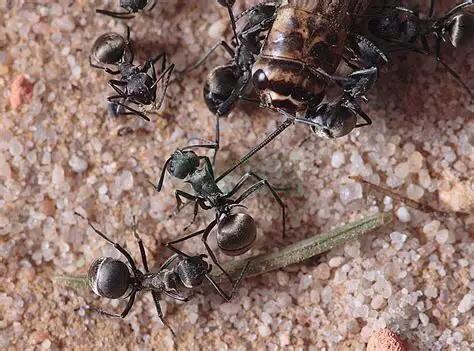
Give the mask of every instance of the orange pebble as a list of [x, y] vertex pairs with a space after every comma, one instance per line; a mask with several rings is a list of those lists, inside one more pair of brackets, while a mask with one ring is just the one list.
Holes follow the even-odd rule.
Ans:
[[11, 87], [10, 104], [13, 109], [17, 109], [22, 105], [30, 101], [32, 97], [33, 88], [34, 84], [27, 79], [25, 75], [20, 75], [15, 78], [12, 83]]
[[386, 329], [381, 329], [373, 333], [369, 340], [367, 347], [367, 351], [408, 351], [408, 348], [403, 340], [395, 333], [389, 329], [385, 328]]

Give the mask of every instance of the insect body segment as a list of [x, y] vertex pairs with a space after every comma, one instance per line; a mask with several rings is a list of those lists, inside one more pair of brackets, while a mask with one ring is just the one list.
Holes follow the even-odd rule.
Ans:
[[[112, 299], [129, 298], [127, 305], [121, 314], [110, 313], [97, 308], [88, 306], [87, 308], [110, 317], [126, 318], [134, 303], [136, 295], [139, 291], [147, 291], [151, 292], [158, 315], [163, 324], [175, 335], [173, 330], [164, 318], [160, 304], [160, 293], [180, 301], [188, 301], [188, 297], [183, 295], [183, 289], [192, 290], [202, 285], [207, 280], [226, 301], [230, 300], [239, 286], [248, 266], [245, 266], [235, 283], [230, 294], [226, 293], [213, 279], [209, 274], [213, 267], [206, 262], [206, 255], [191, 256], [173, 248], [176, 253], [163, 263], [158, 272], [154, 273], [149, 271], [145, 249], [143, 243], [136, 230], [136, 225], [134, 221], [134, 235], [138, 244], [145, 272], [140, 271], [131, 255], [119, 244], [114, 242], [88, 221], [89, 225], [98, 235], [111, 244], [126, 258], [129, 266], [119, 260], [108, 257], [103, 257], [96, 260], [91, 264], [88, 274], [88, 281], [94, 293], [101, 297]], [[82, 215], [75, 213], [80, 217], [85, 219]]]
[[[218, 262], [216, 257], [207, 242], [208, 237], [213, 229], [217, 226], [217, 243], [224, 254], [232, 256], [242, 254], [250, 249], [257, 236], [257, 228], [254, 218], [248, 214], [234, 212], [235, 207], [245, 207], [240, 204], [252, 194], [264, 186], [270, 191], [281, 208], [282, 214], [283, 236], [285, 231], [285, 206], [281, 199], [268, 181], [252, 172], [245, 174], [230, 191], [224, 192], [218, 187], [211, 162], [207, 156], [199, 156], [189, 148], [200, 146], [192, 145], [176, 151], [166, 162], [161, 173], [159, 181], [155, 187], [156, 191], [161, 191], [166, 171], [171, 175], [191, 185], [194, 193], [190, 193], [180, 190], [175, 190], [178, 212], [182, 207], [184, 199], [194, 202], [194, 213], [191, 224], [195, 221], [199, 208], [206, 210], [215, 209], [215, 219], [208, 224], [205, 228], [168, 243], [167, 246], [171, 248], [178, 243], [196, 236], [201, 236], [203, 242], [212, 261], [226, 274]], [[235, 196], [253, 177], [256, 181], [243, 191], [240, 195]]]

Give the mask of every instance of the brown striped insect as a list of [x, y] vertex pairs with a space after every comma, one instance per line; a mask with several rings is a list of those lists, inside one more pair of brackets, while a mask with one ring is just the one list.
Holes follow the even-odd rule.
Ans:
[[[373, 85], [377, 78], [379, 69], [387, 60], [383, 52], [363, 36], [351, 32], [353, 18], [364, 12], [368, 4], [366, 0], [287, 0], [271, 2], [265, 1], [243, 13], [257, 12], [258, 7], [268, 7], [270, 3], [274, 4], [272, 16], [264, 18], [265, 27], [251, 16], [237, 35], [240, 45], [247, 46], [245, 38], [249, 32], [257, 39], [260, 27], [266, 33], [253, 57], [251, 80], [243, 82], [235, 77], [230, 81], [227, 91], [232, 93], [229, 98], [236, 99], [236, 93], [245, 91], [242, 85], [252, 83], [260, 98], [259, 104], [277, 111], [287, 119], [270, 135], [241, 159], [234, 167], [230, 168], [228, 172], [232, 171], [266, 145], [288, 127], [296, 122], [309, 125], [314, 133], [322, 137], [333, 138], [344, 136], [354, 129], [371, 124], [371, 120], [362, 110], [359, 105], [359, 101], [366, 101], [365, 94]], [[332, 81], [343, 87], [343, 93], [332, 101], [325, 101], [327, 86]], [[336, 70], [343, 61], [351, 69], [351, 73], [345, 76], [336, 76]], [[222, 106], [230, 106], [227, 100], [221, 96], [219, 102]], [[239, 65], [235, 65], [234, 77], [238, 73]], [[232, 82], [238, 82], [237, 86], [232, 87]], [[227, 172], [216, 179], [222, 179]], [[364, 120], [359, 123], [358, 116]], [[242, 94], [240, 98], [248, 99]], [[243, 16], [239, 15], [236, 20]]]

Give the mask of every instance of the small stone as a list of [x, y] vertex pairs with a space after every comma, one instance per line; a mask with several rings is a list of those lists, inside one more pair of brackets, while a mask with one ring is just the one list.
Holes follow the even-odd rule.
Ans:
[[128, 191], [132, 189], [134, 184], [134, 179], [133, 175], [130, 171], [126, 170], [125, 170], [119, 175], [118, 185], [121, 191]]
[[426, 327], [429, 323], [429, 317], [424, 313], [419, 313], [419, 318], [422, 324], [422, 325]]
[[393, 246], [398, 250], [400, 250], [402, 247], [407, 238], [407, 236], [408, 235], [397, 232], [392, 232], [390, 235], [390, 237], [392, 241]]
[[422, 198], [424, 194], [424, 189], [421, 187], [410, 183], [407, 188], [407, 194], [408, 198], [409, 198], [416, 201]]
[[376, 295], [372, 298], [371, 305], [372, 308], [377, 310], [383, 307], [385, 303], [385, 299], [380, 295]]
[[314, 273], [315, 278], [321, 280], [325, 280], [329, 279], [330, 275], [330, 269], [327, 263], [321, 263], [315, 268]]
[[359, 257], [360, 253], [360, 242], [356, 241], [347, 243], [346, 244], [344, 248], [346, 254], [350, 257], [355, 258]]
[[344, 262], [344, 257], [339, 256], [331, 258], [328, 262], [329, 267], [334, 268], [341, 266]]
[[52, 183], [56, 185], [60, 185], [64, 183], [64, 170], [61, 166], [56, 164], [53, 169], [52, 174]]
[[367, 351], [409, 351], [405, 343], [397, 334], [390, 330], [386, 328], [375, 331], [371, 336], [368, 343], [367, 347]]
[[345, 205], [346, 205], [351, 202], [358, 199], [361, 199], [363, 194], [362, 191], [362, 187], [360, 183], [352, 183], [341, 187], [340, 190], [340, 196], [341, 202]]
[[73, 155], [69, 160], [69, 165], [73, 171], [77, 173], [81, 173], [87, 170], [88, 166], [88, 165], [87, 161], [81, 158], [76, 155]]
[[457, 308], [457, 310], [461, 313], [465, 313], [471, 310], [474, 306], [474, 294], [473, 292], [469, 292], [471, 293], [466, 294], [460, 302]]
[[410, 213], [409, 212], [406, 207], [400, 207], [397, 211], [396, 213], [397, 217], [401, 222], [406, 223], [410, 221], [411, 219]]
[[436, 298], [438, 295], [438, 289], [434, 286], [428, 286], [424, 291], [424, 295], [429, 298]]
[[258, 327], [258, 331], [261, 337], [266, 337], [270, 335], [271, 334], [271, 330], [268, 326], [264, 324], [260, 324]]
[[436, 240], [440, 245], [447, 243], [449, 239], [449, 231], [446, 229], [442, 229], [444, 230], [440, 230], [436, 235]]
[[340, 151], [335, 151], [337, 152], [334, 152], [331, 158], [331, 163], [332, 167], [336, 168], [340, 168], [345, 162], [345, 157], [344, 153]]
[[10, 101], [11, 108], [15, 110], [22, 106], [22, 105], [31, 101], [33, 91], [34, 83], [30, 82], [25, 75], [21, 75], [16, 77], [13, 81], [11, 86]]
[[228, 27], [228, 22], [226, 18], [221, 18], [210, 25], [208, 32], [209, 37], [213, 38], [214, 39], [220, 39], [224, 36], [225, 32], [229, 26]]
[[394, 175], [399, 178], [401, 179], [405, 179], [407, 177], [410, 172], [410, 167], [408, 163], [406, 162], [404, 162], [397, 165], [394, 170]]
[[434, 237], [438, 231], [439, 228], [441, 223], [437, 220], [435, 220], [427, 224], [423, 227], [423, 232], [429, 237]]

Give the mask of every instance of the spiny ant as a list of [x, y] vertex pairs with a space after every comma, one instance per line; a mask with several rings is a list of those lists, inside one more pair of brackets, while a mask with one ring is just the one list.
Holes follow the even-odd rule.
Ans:
[[[92, 50], [89, 60], [92, 67], [99, 68], [112, 75], [120, 75], [120, 79], [111, 79], [108, 83], [117, 93], [117, 95], [109, 96], [108, 100], [114, 107], [113, 112], [124, 115], [136, 115], [148, 121], [151, 121], [143, 112], [138, 110], [146, 106], [153, 105], [153, 109], [159, 109], [164, 99], [171, 75], [174, 69], [175, 65], [171, 63], [168, 67], [165, 53], [160, 54], [146, 61], [143, 66], [133, 64], [134, 55], [130, 45], [129, 32], [127, 27], [127, 37], [125, 38], [115, 33], [108, 33], [99, 37], [94, 44]], [[161, 60], [161, 74], [157, 77], [154, 65]], [[158, 83], [161, 83], [160, 95], [157, 100]], [[116, 67], [112, 70], [110, 66]]]
[[435, 40], [434, 54], [436, 58], [446, 69], [463, 87], [472, 98], [474, 93], [461, 78], [441, 57], [441, 42], [448, 42], [455, 48], [465, 47], [474, 41], [474, 14], [465, 10], [474, 4], [472, 0], [465, 1], [456, 5], [445, 14], [437, 18], [435, 16], [435, 1], [431, 0], [428, 18], [422, 18], [421, 14], [417, 11], [400, 6], [385, 6], [380, 8], [376, 7], [368, 15], [367, 28], [372, 35], [383, 42], [388, 43], [387, 47], [390, 52], [403, 51], [411, 51], [427, 55], [433, 53], [429, 43], [429, 37], [433, 36]]
[[175, 337], [174, 331], [164, 318], [160, 305], [161, 293], [177, 301], [188, 301], [189, 297], [182, 294], [183, 290], [193, 290], [202, 285], [205, 280], [211, 285], [224, 300], [230, 301], [237, 290], [245, 274], [249, 263], [244, 267], [235, 283], [230, 294], [226, 293], [209, 274], [213, 267], [205, 261], [206, 255], [191, 256], [174, 248], [169, 248], [176, 253], [162, 264], [158, 272], [150, 272], [148, 265], [144, 244], [138, 234], [135, 219], [133, 219], [133, 232], [139, 248], [144, 270], [143, 273], [138, 267], [131, 254], [120, 245], [110, 239], [83, 216], [76, 212], [76, 215], [86, 220], [95, 233], [105, 240], [121, 253], [127, 261], [128, 265], [121, 261], [110, 257], [102, 257], [95, 260], [91, 265], [88, 272], [88, 282], [92, 290], [96, 295], [110, 299], [123, 299], [128, 298], [128, 302], [122, 313], [110, 313], [96, 307], [90, 306], [85, 307], [107, 317], [125, 318], [130, 311], [135, 301], [136, 294], [141, 291], [149, 291], [152, 295], [158, 316], [163, 323]]
[[143, 10], [151, 11], [155, 7], [157, 0], [150, 0], [152, 1], [144, 0], [120, 0], [119, 5], [124, 11], [120, 12], [107, 10], [103, 9], [96, 9], [96, 12], [102, 14], [116, 18], [121, 19], [129, 19], [134, 18], [135, 14]]
[[[154, 187], [159, 192], [162, 188], [166, 172], [178, 179], [190, 184], [195, 193], [193, 194], [180, 190], [175, 191], [178, 212], [183, 206], [183, 198], [194, 202], [194, 214], [190, 226], [195, 220], [199, 207], [205, 210], [215, 209], [215, 219], [208, 224], [206, 228], [167, 243], [167, 247], [171, 248], [178, 243], [200, 235], [209, 255], [214, 263], [226, 274], [218, 262], [216, 257], [207, 242], [209, 236], [213, 228], [217, 225], [217, 244], [224, 254], [234, 256], [242, 254], [250, 249], [257, 236], [257, 227], [253, 217], [245, 213], [236, 213], [232, 210], [237, 207], [244, 207], [241, 203], [249, 196], [263, 186], [268, 188], [281, 208], [282, 215], [283, 235], [285, 235], [285, 205], [270, 183], [265, 179], [252, 172], [246, 173], [229, 192], [224, 192], [216, 184], [213, 167], [209, 158], [205, 156], [199, 156], [190, 148], [203, 147], [207, 145], [193, 145], [176, 150], [165, 163], [158, 182]], [[236, 193], [245, 185], [250, 178], [258, 180], [235, 198]]]

